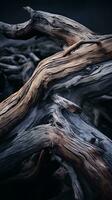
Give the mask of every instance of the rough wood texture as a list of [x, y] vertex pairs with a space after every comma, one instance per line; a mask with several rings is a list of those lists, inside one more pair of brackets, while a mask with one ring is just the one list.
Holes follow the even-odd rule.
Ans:
[[[112, 84], [112, 40], [111, 35], [97, 35], [85, 27], [78, 23], [65, 17], [40, 11], [35, 11], [28, 7], [25, 9], [30, 12], [31, 18], [29, 21], [18, 25], [11, 25], [0, 22], [0, 32], [9, 38], [18, 39], [26, 39], [36, 35], [36, 36], [47, 34], [47, 37], [53, 38], [56, 43], [62, 50], [46, 58], [39, 62], [38, 58], [34, 53], [30, 53], [30, 60], [26, 59], [25, 55], [19, 55], [19, 59], [21, 58], [22, 66], [19, 60], [19, 66], [17, 66], [17, 59], [15, 62], [15, 56], [3, 57], [0, 58], [2, 73], [12, 74], [14, 73], [27, 75], [29, 71], [23, 71], [23, 63], [25, 63], [25, 68], [29, 66], [33, 66], [32, 71], [24, 81], [22, 80], [22, 84], [21, 88], [0, 103], [0, 171], [1, 183], [27, 179], [29, 177], [36, 177], [38, 179], [39, 170], [45, 157], [43, 151], [51, 153], [49, 162], [52, 163], [53, 158], [58, 164], [58, 168], [53, 171], [55, 177], [61, 184], [59, 194], [52, 199], [62, 199], [64, 194], [66, 194], [66, 187], [73, 195], [74, 199], [80, 200], [84, 199], [95, 200], [93, 199], [111, 200], [112, 190], [112, 157], [111, 126], [112, 122], [110, 109], [111, 109], [112, 94], [111, 90]], [[69, 177], [70, 183], [65, 183], [66, 173], [68, 173], [67, 177]], [[35, 160], [35, 153], [37, 157]]]

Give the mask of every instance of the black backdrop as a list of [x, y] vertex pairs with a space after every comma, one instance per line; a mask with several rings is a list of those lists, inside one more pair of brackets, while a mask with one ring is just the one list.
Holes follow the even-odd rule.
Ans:
[[87, 26], [98, 33], [112, 33], [112, 2], [108, 0], [103, 1], [97, 0], [25, 0], [0, 0], [0, 21], [4, 21], [6, 22], [13, 23], [22, 22], [28, 19], [28, 14], [21, 8], [24, 6], [28, 5], [35, 9], [47, 11], [62, 14], [72, 18]]

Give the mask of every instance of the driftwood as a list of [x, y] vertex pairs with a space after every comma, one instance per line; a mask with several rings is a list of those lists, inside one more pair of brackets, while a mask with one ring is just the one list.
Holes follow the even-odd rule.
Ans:
[[[111, 110], [112, 98], [112, 47], [112, 35], [98, 35], [76, 22], [63, 16], [48, 13], [40, 11], [35, 11], [28, 7], [24, 8], [30, 13], [31, 19], [23, 24], [11, 25], [0, 22], [0, 32], [10, 39], [21, 39], [25, 40], [34, 36], [42, 38], [40, 40], [36, 39], [29, 40], [25, 42], [20, 41], [23, 46], [27, 46], [24, 51], [20, 48], [19, 41], [15, 44], [12, 40], [12, 50], [6, 52], [6, 46], [9, 50], [8, 42], [2, 45], [0, 49], [1, 56], [0, 61], [0, 69], [1, 83], [7, 83], [8, 91], [1, 87], [0, 120], [0, 181], [1, 187], [6, 188], [8, 184], [17, 184], [23, 183], [28, 184], [28, 181], [36, 181], [36, 189], [39, 188], [35, 198], [43, 199], [73, 199], [82, 200], [86, 199], [91, 200], [98, 199], [111, 200], [112, 192], [112, 144], [111, 140], [112, 116]], [[48, 40], [56, 47], [51, 51], [49, 50], [44, 56], [40, 53], [39, 44]], [[40, 194], [41, 189], [40, 179], [43, 184], [43, 191], [45, 188], [44, 181], [51, 184], [45, 193], [50, 195]], [[30, 45], [37, 42], [38, 46], [31, 50]]]

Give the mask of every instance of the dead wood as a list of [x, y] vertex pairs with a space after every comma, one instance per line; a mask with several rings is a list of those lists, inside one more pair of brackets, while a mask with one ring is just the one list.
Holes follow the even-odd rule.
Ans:
[[[52, 52], [52, 55], [40, 61], [35, 53], [28, 50], [29, 54], [23, 54], [15, 55], [12, 53], [8, 56], [1, 56], [0, 63], [1, 76], [5, 77], [9, 77], [12, 81], [21, 75], [21, 84], [16, 88], [16, 92], [10, 90], [11, 95], [0, 103], [0, 175], [2, 185], [4, 181], [9, 182], [17, 180], [25, 180], [32, 177], [39, 177], [38, 166], [42, 166], [41, 152], [50, 152], [50, 164], [55, 160], [59, 167], [53, 171], [56, 177], [57, 170], [62, 169], [59, 180], [61, 187], [60, 194], [55, 198], [60, 199], [66, 187], [71, 188], [74, 199], [80, 200], [85, 199], [111, 199], [112, 189], [112, 153], [111, 132], [112, 125], [111, 114], [111, 108], [112, 94], [111, 90], [112, 82], [112, 35], [97, 35], [82, 25], [74, 21], [62, 16], [48, 13], [41, 11], [35, 11], [28, 7], [25, 9], [30, 13], [31, 19], [23, 24], [11, 25], [0, 22], [0, 32], [9, 38], [18, 39], [27, 39], [36, 36], [46, 35], [52, 39], [59, 48], [59, 53]], [[65, 182], [65, 170], [67, 170], [69, 179], [69, 184]], [[37, 155], [38, 159], [32, 161], [32, 155]], [[27, 166], [23, 163], [27, 159]]]

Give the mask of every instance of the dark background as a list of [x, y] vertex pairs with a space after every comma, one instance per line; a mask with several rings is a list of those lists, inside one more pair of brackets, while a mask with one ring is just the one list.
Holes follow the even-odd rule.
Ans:
[[103, 1], [97, 0], [26, 0], [28, 1], [22, 0], [0, 0], [0, 21], [4, 21], [9, 23], [13, 23], [22, 22], [28, 19], [28, 14], [22, 8], [23, 6], [27, 6], [28, 5], [35, 9], [39, 10], [50, 11], [48, 12], [58, 13], [69, 17], [72, 18], [88, 27], [98, 33], [112, 33], [112, 2], [108, 0]]

